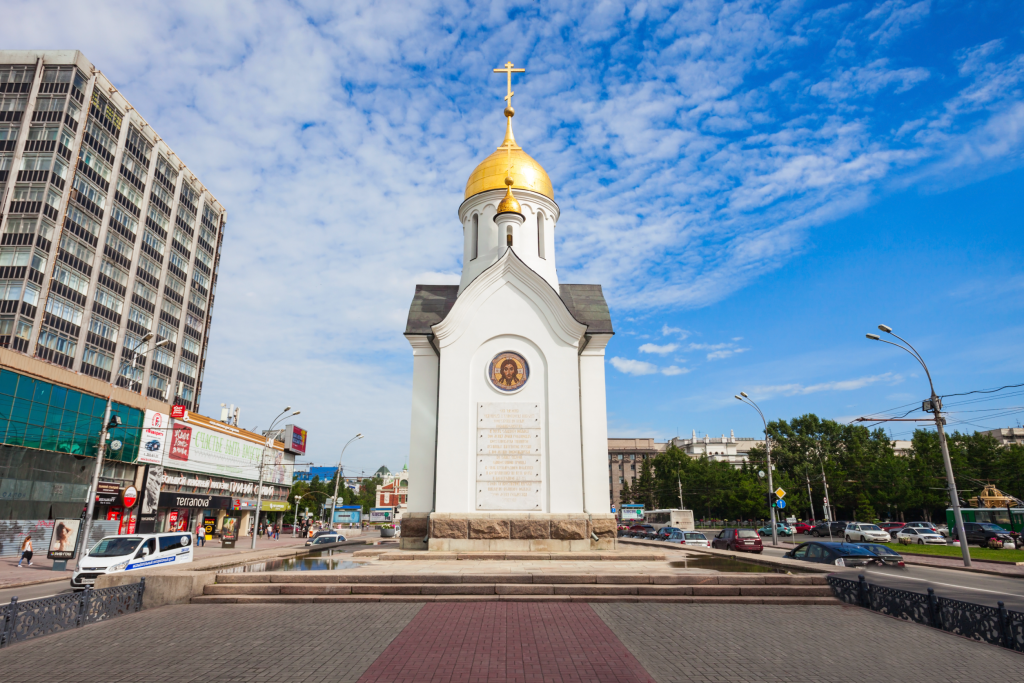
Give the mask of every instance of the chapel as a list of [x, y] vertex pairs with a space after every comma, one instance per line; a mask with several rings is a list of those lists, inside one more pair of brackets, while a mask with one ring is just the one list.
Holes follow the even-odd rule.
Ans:
[[615, 548], [617, 526], [609, 508], [607, 473], [607, 427], [604, 363], [605, 349], [614, 331], [600, 284], [560, 284], [556, 268], [555, 237], [560, 213], [551, 181], [545, 169], [518, 144], [512, 130], [512, 74], [524, 71], [509, 63], [496, 71], [507, 75], [504, 140], [470, 173], [458, 214], [463, 233], [463, 269], [459, 285], [416, 285], [405, 332], [414, 356], [408, 506], [402, 521], [401, 548], [437, 551], [578, 551]]

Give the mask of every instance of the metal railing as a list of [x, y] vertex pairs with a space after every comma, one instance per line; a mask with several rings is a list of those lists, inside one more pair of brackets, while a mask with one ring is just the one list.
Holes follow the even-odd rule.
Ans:
[[1024, 653], [1024, 613], [1008, 610], [1001, 601], [994, 607], [938, 597], [930, 587], [925, 594], [866, 583], [865, 576], [860, 575], [858, 581], [831, 576], [827, 579], [836, 598], [847, 603], [867, 608], [889, 616], [926, 625], [951, 633]]
[[9, 604], [0, 607], [0, 647], [5, 647], [18, 642], [75, 628], [139, 611], [141, 607], [145, 586], [145, 578], [141, 578], [139, 583], [94, 590], [90, 588], [77, 593], [63, 594], [45, 598], [20, 602], [15, 596]]

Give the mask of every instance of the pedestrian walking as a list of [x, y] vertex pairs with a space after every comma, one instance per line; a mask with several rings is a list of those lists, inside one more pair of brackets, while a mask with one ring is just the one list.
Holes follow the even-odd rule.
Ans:
[[32, 540], [30, 534], [26, 534], [20, 548], [21, 550], [21, 557], [18, 562], [17, 566], [22, 567], [22, 561], [27, 561], [28, 567], [33, 565], [32, 561], [33, 551]]
[[205, 546], [205, 528], [203, 524], [201, 524], [197, 527], [196, 531], [197, 545], [201, 546]]

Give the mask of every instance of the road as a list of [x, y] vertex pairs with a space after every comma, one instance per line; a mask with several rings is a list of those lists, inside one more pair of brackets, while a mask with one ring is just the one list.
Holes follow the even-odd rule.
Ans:
[[11, 588], [0, 590], [0, 604], [5, 604], [9, 602], [11, 598], [16, 596], [20, 601], [48, 597], [61, 593], [67, 593], [72, 592], [70, 585], [69, 578], [64, 580], [15, 588]]
[[[862, 573], [870, 583], [926, 594], [928, 587], [933, 588], [938, 596], [979, 604], [994, 606], [1001, 600], [1009, 610], [1024, 611], [1024, 581], [1018, 578], [997, 576], [972, 572], [914, 565], [908, 565], [905, 569], [876, 567], [869, 569], [854, 569], [838, 571], [837, 575], [854, 580]], [[765, 548], [764, 555], [781, 556], [788, 550], [781, 548]]]

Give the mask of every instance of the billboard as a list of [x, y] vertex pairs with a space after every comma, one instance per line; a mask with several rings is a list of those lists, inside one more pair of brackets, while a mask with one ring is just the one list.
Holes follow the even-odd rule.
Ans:
[[[163, 462], [164, 467], [231, 478], [255, 481], [259, 479], [259, 465], [265, 449], [265, 440], [261, 437], [187, 411], [181, 420], [174, 420]], [[285, 462], [283, 449], [276, 443], [267, 450], [263, 475], [263, 482], [289, 485], [291, 481], [291, 474]]]
[[641, 505], [623, 505], [620, 512], [620, 519], [623, 521], [643, 521], [644, 507]]
[[370, 513], [370, 523], [389, 523], [393, 521], [393, 508], [371, 508]]
[[168, 428], [170, 424], [170, 419], [168, 415], [155, 411], [147, 409], [145, 414], [137, 459], [137, 463], [154, 464], [159, 465], [162, 461], [164, 446]]
[[286, 450], [301, 455], [305, 455], [306, 451], [307, 435], [307, 431], [295, 425], [285, 425], [283, 432], [283, 438]]
[[64, 560], [70, 559], [74, 557], [81, 524], [81, 519], [57, 519], [55, 523], [53, 532], [47, 554], [47, 559]]

